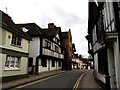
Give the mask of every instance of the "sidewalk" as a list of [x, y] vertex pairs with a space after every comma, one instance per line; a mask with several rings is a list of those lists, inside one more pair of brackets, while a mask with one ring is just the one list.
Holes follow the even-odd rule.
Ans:
[[32, 75], [27, 78], [19, 79], [21, 80], [16, 80], [8, 82], [3, 83], [1, 84], [0, 82], [0, 88], [4, 89], [8, 89], [13, 88], [17, 86], [19, 86], [27, 83], [41, 79], [51, 76], [55, 75], [66, 72], [67, 71], [59, 70], [55, 70], [53, 71], [43, 72], [38, 75]]
[[82, 78], [79, 86], [80, 90], [88, 89], [93, 90], [93, 89], [96, 90], [102, 90], [102, 88], [98, 85], [94, 79], [93, 72], [93, 70], [86, 70], [86, 72], [84, 76]]

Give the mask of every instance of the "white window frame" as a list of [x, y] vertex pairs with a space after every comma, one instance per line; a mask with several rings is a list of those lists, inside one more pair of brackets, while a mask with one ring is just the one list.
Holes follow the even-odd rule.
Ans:
[[17, 36], [13, 34], [11, 43], [12, 45], [22, 47], [22, 38]]
[[21, 59], [21, 57], [13, 56], [7, 55], [6, 57], [5, 66], [5, 70], [11, 70], [20, 69]]

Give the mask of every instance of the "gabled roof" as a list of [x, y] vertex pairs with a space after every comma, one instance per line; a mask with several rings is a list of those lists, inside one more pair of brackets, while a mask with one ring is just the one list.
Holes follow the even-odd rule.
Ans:
[[30, 40], [30, 37], [22, 32], [18, 26], [14, 23], [11, 17], [7, 14], [0, 10], [0, 26], [8, 31], [9, 31], [20, 36], [25, 38], [29, 40]]
[[41, 29], [37, 24], [33, 23], [27, 23], [25, 24], [17, 24], [21, 29], [22, 31], [22, 28], [25, 28], [29, 30], [26, 32], [27, 35], [32, 36], [38, 36], [42, 35], [41, 30]]
[[4, 25], [10, 28], [15, 28], [15, 24], [9, 15], [0, 10], [0, 15], [1, 19], [0, 20], [0, 24]]
[[41, 31], [44, 37], [49, 39], [53, 39], [58, 33], [59, 35], [59, 31], [60, 33], [61, 31], [60, 27], [54, 27], [56, 28], [48, 29], [41, 29]]

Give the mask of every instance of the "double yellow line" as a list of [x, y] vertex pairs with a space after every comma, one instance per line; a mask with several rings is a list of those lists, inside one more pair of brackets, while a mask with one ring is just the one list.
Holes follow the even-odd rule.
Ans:
[[75, 84], [73, 88], [73, 90], [77, 90], [79, 87], [80, 82], [83, 77], [87, 72], [83, 73], [82, 75], [80, 75]]

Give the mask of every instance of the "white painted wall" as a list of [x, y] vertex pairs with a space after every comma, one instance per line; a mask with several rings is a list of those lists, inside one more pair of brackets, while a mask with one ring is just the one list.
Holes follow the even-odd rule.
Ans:
[[[55, 61], [55, 67], [52, 67], [52, 60], [48, 60], [47, 58], [47, 67], [41, 67], [43, 66], [39, 65], [39, 72], [43, 72], [48, 71], [57, 70], [62, 68], [62, 61], [61, 63], [61, 67], [59, 67], [59, 61]], [[40, 60], [41, 62], [41, 59]]]
[[31, 41], [30, 42], [29, 53], [29, 57], [38, 57], [36, 56], [40, 55], [40, 38], [39, 37], [35, 37], [31, 39], [33, 40]]
[[111, 78], [110, 79], [111, 88], [116, 88], [118, 86], [115, 85], [116, 81], [116, 77], [115, 68], [116, 68], [115, 65], [114, 54], [113, 50], [113, 46], [112, 46], [107, 49], [108, 55], [108, 64], [109, 70], [109, 74]]
[[119, 43], [118, 45], [119, 41], [118, 43], [118, 37], [116, 41], [115, 40], [113, 47], [114, 45], [114, 57], [116, 69], [115, 72], [116, 70], [116, 76], [117, 84], [117, 88], [119, 88], [120, 90], [120, 65], [118, 64], [120, 64], [119, 51]]
[[94, 68], [96, 75], [97, 78], [103, 82], [106, 83], [104, 74], [99, 73], [98, 70], [98, 55], [97, 52], [94, 56]]
[[47, 67], [43, 67], [41, 64], [41, 59], [39, 59], [39, 63], [40, 61], [39, 65], [38, 70], [39, 68], [39, 72], [43, 72], [48, 71], [48, 59], [47, 62]]

